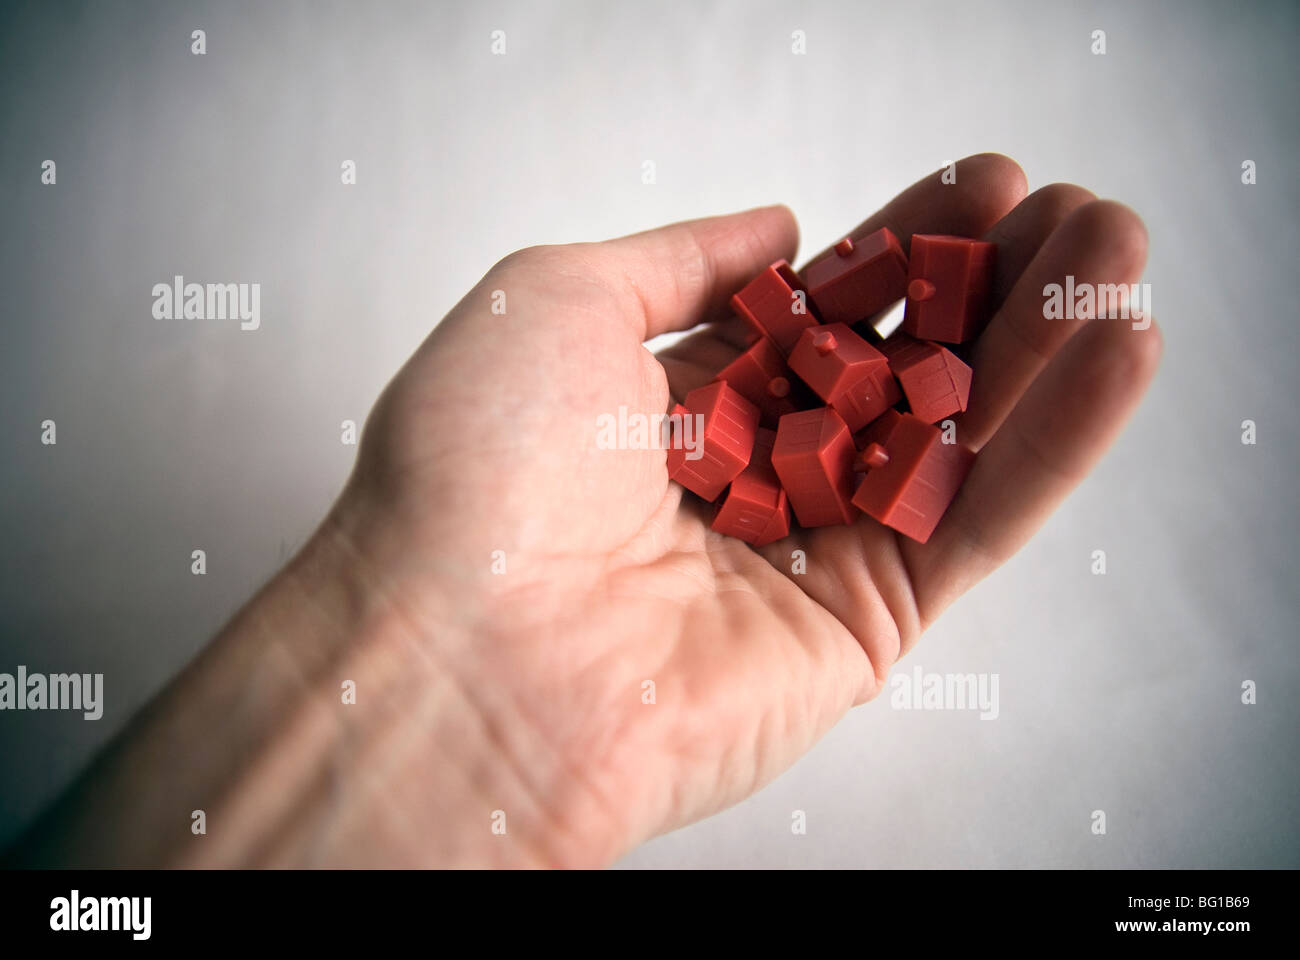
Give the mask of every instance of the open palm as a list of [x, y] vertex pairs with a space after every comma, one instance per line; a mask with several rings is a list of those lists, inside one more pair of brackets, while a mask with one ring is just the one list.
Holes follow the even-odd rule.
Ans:
[[[957, 164], [955, 185], [927, 176], [850, 233], [854, 238], [888, 225], [907, 247], [913, 233], [949, 233], [997, 241], [996, 315], [973, 349], [974, 386], [968, 410], [958, 421], [958, 441], [982, 453], [956, 500], [928, 543], [916, 544], [862, 515], [853, 525], [802, 531], [759, 550], [709, 530], [710, 509], [668, 480], [663, 450], [604, 450], [596, 443], [598, 418], [619, 412], [656, 414], [717, 374], [752, 338], [726, 311], [726, 299], [766, 264], [796, 254], [797, 228], [782, 206], [682, 224], [604, 243], [531, 248], [502, 260], [448, 315], [388, 387], [367, 424], [360, 460], [334, 518], [382, 594], [409, 627], [412, 648], [448, 682], [521, 787], [514, 824], [559, 863], [605, 863], [637, 842], [738, 801], [791, 764], [851, 706], [877, 694], [891, 667], [950, 602], [1014, 553], [1100, 458], [1145, 390], [1160, 357], [1159, 333], [1121, 320], [1044, 320], [1042, 287], [1072, 274], [1078, 283], [1136, 283], [1145, 261], [1146, 233], [1134, 213], [1073, 186], [1053, 185], [1026, 197], [1021, 169], [1004, 157], [980, 154]], [[643, 345], [650, 337], [709, 324], [655, 357]]]

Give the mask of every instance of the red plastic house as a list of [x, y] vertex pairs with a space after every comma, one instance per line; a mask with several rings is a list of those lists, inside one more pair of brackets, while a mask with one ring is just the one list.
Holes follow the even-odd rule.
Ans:
[[901, 329], [915, 338], [960, 344], [978, 335], [987, 320], [997, 244], [954, 236], [917, 234], [911, 238], [906, 304]]
[[843, 324], [833, 323], [805, 330], [790, 357], [790, 368], [842, 417], [851, 431], [857, 432], [903, 398], [885, 355]]
[[779, 423], [772, 458], [773, 466], [788, 496], [798, 522], [806, 528], [851, 523], [857, 513], [851, 503], [854, 477], [853, 466], [856, 453], [851, 433], [841, 417], [829, 406], [783, 416]]
[[762, 423], [773, 428], [781, 416], [807, 407], [808, 402], [801, 402], [804, 391], [794, 378], [783, 355], [773, 342], [766, 337], [760, 337], [753, 345], [717, 374], [714, 380], [725, 381], [759, 409]]
[[[705, 417], [703, 435], [693, 439], [703, 444], [698, 459], [690, 459], [693, 453], [677, 435], [666, 456], [669, 477], [708, 501], [714, 501], [732, 480], [742, 472], [749, 462], [758, 426], [759, 413], [756, 407], [725, 383], [718, 381], [687, 393], [685, 407], [688, 414], [701, 414]], [[682, 412], [678, 404], [673, 413]]]
[[888, 358], [888, 365], [906, 397], [912, 413], [928, 423], [935, 424], [966, 409], [972, 380], [972, 369], [941, 344], [913, 339], [899, 331], [879, 346], [880, 352]]
[[713, 530], [738, 538], [755, 546], [760, 546], [788, 536], [791, 525], [791, 510], [787, 496], [772, 465], [771, 456], [777, 434], [771, 430], [758, 428], [749, 465], [732, 483], [712, 524]]
[[808, 290], [787, 261], [781, 260], [766, 268], [730, 299], [731, 307], [757, 333], [772, 340], [783, 355], [787, 355], [804, 329], [818, 322], [808, 302]]
[[896, 236], [886, 228], [882, 228], [857, 241], [846, 238], [837, 243], [831, 253], [806, 266], [804, 275], [809, 293], [823, 323], [853, 324], [865, 319], [902, 298], [907, 293], [908, 261]]
[[892, 425], [882, 425], [858, 459], [857, 468], [867, 470], [852, 499], [854, 505], [883, 524], [921, 543], [927, 541], [953, 499], [974, 462], [975, 454], [960, 445], [943, 443], [939, 429], [910, 414], [901, 414], [891, 420]]

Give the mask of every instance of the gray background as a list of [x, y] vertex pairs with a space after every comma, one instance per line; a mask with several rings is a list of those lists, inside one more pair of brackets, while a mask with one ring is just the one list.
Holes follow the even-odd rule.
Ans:
[[[1150, 281], [1168, 349], [1152, 394], [1111, 456], [1025, 551], [947, 614], [900, 669], [999, 674], [1002, 716], [895, 711], [887, 696], [851, 714], [791, 771], [743, 805], [635, 851], [625, 866], [1297, 866], [1297, 828], [1296, 479], [1297, 5], [1120, 3], [1053, 9], [1042, 3], [580, 4], [48, 4], [6, 9], [0, 27], [1, 324], [0, 329], [0, 670], [105, 672], [109, 702], [100, 722], [54, 713], [0, 713], [0, 844], [12, 836], [305, 538], [343, 483], [356, 448], [339, 444], [340, 420], [362, 420], [384, 382], [438, 319], [496, 258], [525, 244], [606, 237], [678, 219], [784, 200], [801, 217], [805, 254], [828, 243], [915, 178], [972, 151], [999, 150], [1021, 161], [1033, 187], [1068, 179], [1135, 206], [1151, 229]], [[244, 334], [235, 321], [154, 321], [150, 288], [178, 273], [197, 280], [262, 283], [262, 330]], [[207, 549], [208, 576], [189, 574], [193, 548]], [[57, 447], [38, 442], [43, 419], [58, 421]], [[190, 30], [207, 30], [207, 55], [190, 55]], [[1109, 575], [1090, 574], [1092, 550], [1107, 550]], [[42, 160], [58, 162], [57, 186], [39, 184]], [[1259, 184], [1240, 184], [1241, 160], [1257, 161]], [[1240, 444], [1242, 419], [1258, 422], [1258, 445]], [[507, 55], [489, 54], [491, 30], [507, 31]], [[340, 185], [342, 160], [357, 161], [358, 185]], [[1241, 681], [1258, 682], [1258, 705], [1240, 704]], [[1107, 31], [1107, 55], [1090, 54], [1092, 29]], [[1093, 809], [1107, 811], [1108, 835], [1090, 833]], [[792, 810], [806, 811], [808, 834], [791, 834]], [[794, 29], [807, 32], [807, 55], [790, 53]], [[658, 183], [641, 184], [645, 159], [656, 162]]]

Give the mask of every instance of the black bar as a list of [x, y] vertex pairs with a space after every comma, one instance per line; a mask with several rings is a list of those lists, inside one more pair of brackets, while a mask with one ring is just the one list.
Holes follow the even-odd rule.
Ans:
[[[532, 945], [571, 944], [621, 931], [633, 942], [682, 943], [661, 937], [697, 936], [733, 945], [746, 941], [775, 947], [777, 935], [818, 940], [830, 934], [869, 949], [887, 932], [927, 949], [937, 945], [1123, 943], [1185, 947], [1196, 941], [1229, 948], [1284, 937], [1294, 873], [1283, 871], [815, 871], [617, 871], [556, 874], [416, 871], [38, 871], [0, 873], [0, 921], [5, 943], [97, 948], [100, 944], [224, 947], [378, 945], [408, 941], [412, 934], [432, 952], [471, 932], [484, 947], [517, 937]], [[135, 940], [130, 919], [142, 930], [143, 913], [119, 913], [119, 931], [51, 930], [51, 920], [63, 921], [57, 899], [70, 900], [76, 889], [82, 910], [98, 916], [102, 898], [149, 898], [149, 939]], [[105, 915], [124, 909], [116, 900]]]

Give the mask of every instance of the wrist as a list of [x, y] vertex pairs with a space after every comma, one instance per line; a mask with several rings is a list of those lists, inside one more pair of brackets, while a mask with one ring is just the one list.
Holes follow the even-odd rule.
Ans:
[[394, 530], [387, 511], [355, 490], [346, 493], [276, 586], [270, 605], [294, 607], [314, 624], [310, 650], [295, 644], [295, 658], [311, 666], [314, 707], [301, 707], [294, 728], [334, 729], [328, 752], [314, 776], [330, 783], [330, 806], [320, 805], [318, 797], [299, 797], [299, 840], [283, 842], [268, 862], [279, 864], [398, 866], [599, 866], [622, 851], [624, 838], [544, 729], [528, 719], [518, 663], [506, 652], [521, 639], [481, 613], [489, 604], [473, 583], [455, 581], [453, 588], [406, 546], [402, 530]]

